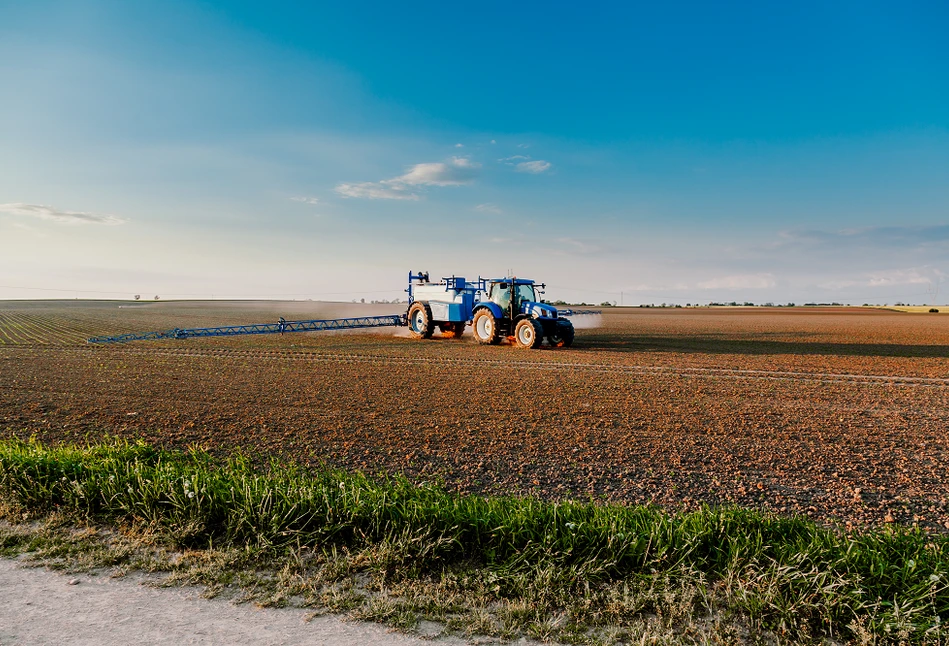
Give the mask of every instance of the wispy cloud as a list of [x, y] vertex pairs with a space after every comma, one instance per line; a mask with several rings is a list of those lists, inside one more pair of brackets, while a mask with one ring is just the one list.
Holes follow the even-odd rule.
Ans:
[[44, 238], [48, 235], [42, 231], [19, 220], [11, 220], [9, 224], [12, 227], [19, 230], [27, 232], [37, 237]]
[[903, 247], [945, 242], [949, 241], [949, 224], [944, 225], [871, 227], [833, 231], [811, 230], [781, 232], [779, 246], [799, 244], [820, 245], [853, 245], [857, 244], [888, 247]]
[[319, 198], [313, 197], [299, 196], [289, 198], [293, 201], [312, 205], [316, 205], [320, 202]]
[[492, 203], [482, 203], [484, 204], [479, 204], [474, 207], [474, 210], [479, 212], [497, 214], [502, 214], [503, 212], [496, 204]]
[[425, 163], [414, 165], [406, 174], [390, 180], [386, 180], [382, 183], [397, 185], [401, 184], [411, 186], [429, 185], [434, 186], [457, 186], [471, 184], [477, 177], [481, 164], [472, 161], [465, 157], [453, 157], [447, 162]]
[[937, 268], [927, 267], [914, 268], [867, 272], [854, 277], [825, 282], [817, 285], [822, 288], [835, 290], [859, 287], [895, 287], [917, 285], [938, 285], [947, 275]]
[[114, 225], [124, 224], [126, 220], [113, 215], [97, 214], [86, 212], [60, 210], [48, 205], [38, 205], [22, 203], [0, 204], [0, 212], [21, 216], [27, 216], [50, 221], [71, 224], [91, 224]]
[[348, 198], [382, 199], [403, 200], [419, 200], [420, 196], [414, 193], [409, 192], [405, 186], [388, 186], [382, 182], [364, 182], [351, 184], [343, 183], [336, 186], [335, 191], [343, 197]]
[[562, 237], [555, 240], [563, 247], [558, 252], [570, 255], [580, 255], [584, 256], [597, 255], [607, 252], [609, 249], [600, 243], [594, 241], [581, 239], [572, 237]]
[[528, 161], [519, 163], [515, 166], [518, 172], [523, 172], [533, 174], [539, 174], [545, 172], [551, 168], [551, 163], [543, 160], [536, 160], [532, 161]]
[[908, 271], [897, 271], [880, 274], [871, 277], [867, 283], [868, 286], [874, 287], [904, 285], [909, 285], [930, 284], [933, 280], [928, 276], [924, 276], [913, 269]]
[[766, 273], [764, 274], [753, 274], [731, 275], [700, 282], [696, 285], [702, 289], [717, 289], [732, 290], [755, 289], [765, 289], [774, 287], [776, 283], [774, 275]]
[[544, 173], [552, 167], [551, 163], [545, 160], [532, 160], [531, 155], [515, 155], [498, 159], [499, 163], [514, 167], [517, 172], [535, 174]]
[[351, 184], [346, 183], [338, 185], [335, 190], [342, 196], [360, 198], [418, 200], [421, 196], [413, 191], [416, 187], [433, 186], [439, 187], [468, 185], [474, 182], [480, 172], [481, 164], [472, 161], [466, 157], [455, 156], [446, 162], [423, 163], [414, 165], [403, 175], [378, 182], [366, 182]]
[[623, 288], [624, 292], [667, 293], [679, 291], [684, 291], [690, 289], [689, 284], [682, 282], [678, 282], [667, 284], [654, 284], [644, 283], [634, 284]]

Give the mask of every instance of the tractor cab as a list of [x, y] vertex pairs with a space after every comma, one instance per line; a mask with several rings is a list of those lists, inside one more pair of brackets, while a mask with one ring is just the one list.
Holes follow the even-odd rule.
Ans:
[[490, 282], [488, 288], [488, 300], [497, 304], [504, 311], [508, 311], [511, 307], [513, 298], [514, 311], [519, 312], [524, 304], [538, 301], [537, 300], [533, 281], [520, 280], [497, 279]]
[[557, 313], [555, 308], [540, 301], [539, 296], [546, 285], [536, 284], [533, 280], [512, 278], [500, 278], [486, 281], [485, 290], [488, 301], [495, 304], [499, 307], [501, 317], [513, 321], [523, 317], [551, 319], [557, 319]]

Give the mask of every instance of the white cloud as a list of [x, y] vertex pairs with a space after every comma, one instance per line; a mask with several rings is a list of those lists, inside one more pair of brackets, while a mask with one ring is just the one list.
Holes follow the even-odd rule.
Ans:
[[112, 215], [95, 214], [86, 212], [63, 211], [47, 205], [39, 205], [20, 203], [0, 204], [0, 212], [21, 216], [28, 216], [40, 219], [71, 224], [92, 224], [115, 225], [125, 224], [126, 220]]
[[543, 160], [531, 160], [531, 156], [527, 155], [514, 155], [509, 157], [498, 159], [498, 162], [510, 166], [514, 166], [517, 172], [536, 174], [544, 173], [553, 166], [550, 162]]
[[732, 275], [701, 282], [697, 286], [703, 289], [726, 289], [730, 290], [749, 289], [763, 289], [775, 287], [776, 283], [772, 274], [747, 274], [743, 275]]
[[456, 186], [470, 184], [476, 178], [481, 165], [463, 157], [453, 157], [447, 163], [441, 162], [416, 164], [406, 174], [390, 180], [386, 180], [381, 183], [393, 185], [401, 184], [413, 186], [423, 185], [442, 186]]
[[491, 144], [496, 144], [496, 140], [493, 139], [491, 140], [490, 141]]
[[414, 165], [404, 174], [398, 177], [378, 182], [348, 183], [339, 184], [336, 188], [336, 192], [345, 197], [376, 199], [390, 199], [417, 200], [421, 197], [412, 191], [412, 187], [427, 186], [459, 186], [472, 184], [478, 175], [482, 165], [465, 157], [453, 157], [446, 162], [423, 163]]
[[947, 275], [937, 268], [927, 267], [896, 269], [888, 271], [877, 271], [865, 272], [857, 276], [826, 281], [817, 284], [819, 288], [833, 290], [873, 287], [896, 287], [916, 285], [938, 286]]
[[502, 214], [503, 212], [496, 204], [492, 203], [482, 203], [484, 204], [479, 204], [474, 207], [474, 210], [485, 213]]
[[906, 285], [917, 285], [938, 283], [942, 275], [941, 271], [933, 270], [924, 272], [917, 269], [910, 269], [908, 270], [899, 270], [883, 273], [877, 273], [869, 278], [865, 285], [872, 287]]
[[421, 198], [416, 194], [408, 192], [404, 186], [393, 187], [387, 186], [383, 183], [369, 182], [351, 184], [343, 183], [336, 186], [335, 191], [342, 196], [348, 198], [383, 199], [408, 200], [417, 200]]
[[293, 201], [314, 205], [318, 204], [320, 202], [319, 198], [302, 196], [298, 196], [289, 198]]
[[456, 146], [454, 147], [458, 148], [462, 148], [465, 146], [461, 143], [458, 143], [454, 145]]
[[524, 172], [534, 174], [539, 174], [551, 169], [551, 163], [543, 160], [536, 160], [534, 161], [530, 161], [518, 163], [515, 168], [519, 172]]

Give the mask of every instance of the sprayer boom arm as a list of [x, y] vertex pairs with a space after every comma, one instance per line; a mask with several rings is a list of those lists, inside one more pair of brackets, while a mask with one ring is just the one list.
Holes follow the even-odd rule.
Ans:
[[391, 315], [320, 320], [288, 321], [281, 319], [276, 323], [226, 326], [205, 328], [175, 329], [162, 331], [93, 337], [88, 339], [87, 343], [119, 343], [140, 340], [180, 339], [196, 337], [211, 337], [262, 334], [281, 334], [287, 332], [300, 332], [382, 327], [400, 327], [406, 325], [405, 315]]

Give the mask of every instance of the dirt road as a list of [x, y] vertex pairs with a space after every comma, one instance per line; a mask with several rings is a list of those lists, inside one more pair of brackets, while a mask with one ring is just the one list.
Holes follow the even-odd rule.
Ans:
[[376, 624], [347, 622], [336, 616], [324, 616], [306, 620], [310, 613], [304, 609], [261, 609], [249, 604], [237, 605], [221, 599], [202, 599], [197, 589], [157, 588], [144, 585], [140, 575], [117, 579], [102, 575], [67, 575], [40, 568], [29, 568], [14, 560], [0, 559], [0, 645], [141, 645], [226, 644], [259, 645], [332, 644], [338, 646], [411, 646], [421, 644], [461, 645], [467, 642], [454, 638], [427, 639], [396, 633]]

